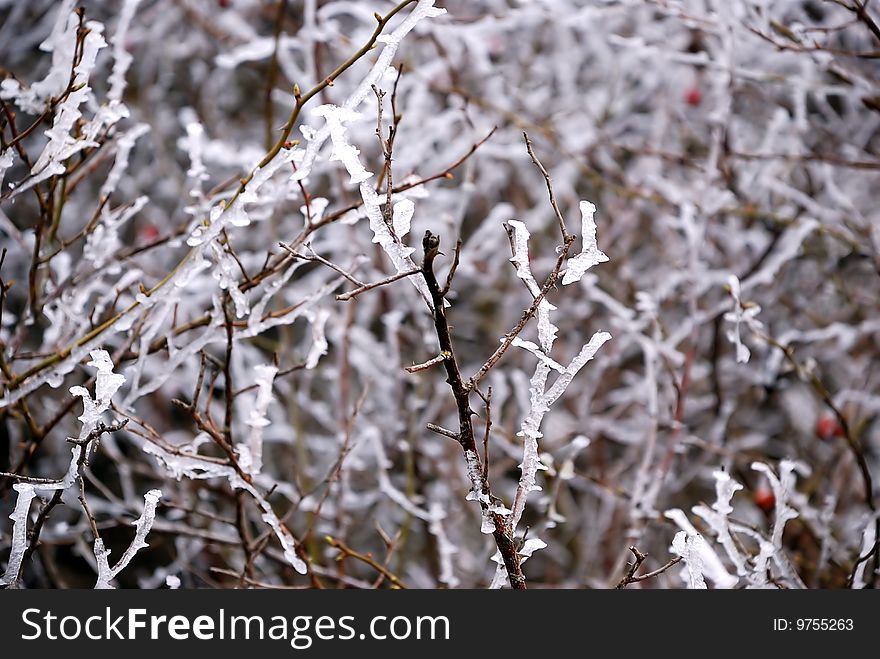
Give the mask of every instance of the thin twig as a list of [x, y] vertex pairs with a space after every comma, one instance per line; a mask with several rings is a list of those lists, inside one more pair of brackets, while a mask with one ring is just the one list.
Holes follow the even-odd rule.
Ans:
[[407, 367], [404, 369], [409, 373], [414, 373], [429, 369], [430, 368], [445, 361], [449, 356], [441, 352], [439, 355], [425, 362]]
[[484, 403], [486, 416], [485, 421], [485, 425], [483, 441], [483, 472], [482, 476], [485, 481], [488, 477], [489, 467], [489, 440], [492, 423], [491, 409], [492, 387], [489, 386], [485, 397], [479, 389], [475, 388], [476, 392], [482, 399]]
[[461, 442], [459, 434], [437, 425], [429, 422], [426, 426], [427, 429], [435, 433], [452, 439], [458, 442]]
[[540, 291], [531, 304], [523, 313], [519, 322], [505, 335], [501, 344], [474, 375], [468, 380], [468, 388], [475, 388], [485, 376], [496, 364], [510, 347], [515, 339], [522, 331], [528, 322], [537, 312], [539, 306], [549, 292], [556, 284], [563, 262], [567, 257], [574, 240], [574, 236], [568, 236], [560, 252], [553, 270], [546, 279]]
[[446, 283], [442, 291], [442, 295], [445, 297], [451, 289], [452, 283], [460, 261], [460, 254], [462, 246], [462, 240], [458, 239], [455, 247], [452, 264], [446, 278]]
[[223, 434], [226, 446], [233, 446], [232, 428], [233, 408], [233, 395], [234, 387], [232, 379], [232, 356], [234, 340], [234, 328], [232, 322], [232, 315], [230, 311], [231, 297], [228, 291], [224, 297], [222, 305], [224, 317], [226, 340], [225, 358], [223, 364], [224, 384], [225, 388], [224, 397], [224, 411]]
[[[447, 373], [447, 379], [455, 400], [459, 422], [458, 441], [466, 455], [474, 454], [481, 475], [482, 474], [472, 421], [473, 411], [470, 407], [469, 398], [472, 387], [463, 380], [455, 354], [445, 310], [443, 294], [433, 269], [433, 263], [440, 251], [440, 238], [427, 230], [423, 239], [424, 256], [422, 269], [431, 297], [435, 330], [441, 351], [446, 357], [443, 362]], [[502, 515], [488, 510], [488, 502], [492, 497], [487, 479], [482, 479], [482, 495], [480, 503], [484, 513], [493, 521], [493, 536], [500, 554], [512, 588], [517, 589], [526, 589], [526, 582], [520, 564], [520, 557], [509, 525]]]
[[[60, 488], [55, 490], [52, 497], [41, 509], [28, 535], [28, 544], [19, 568], [17, 579], [21, 579], [21, 572], [38, 546], [42, 529], [52, 510], [61, 502], [65, 490]], [[115, 432], [125, 427], [128, 422], [128, 418], [108, 426], [101, 422], [82, 440], [71, 439], [67, 440], [82, 447], [76, 463], [77, 473], [80, 473], [89, 456], [89, 444], [98, 440], [103, 434]], [[61, 484], [61, 480], [55, 482]]]
[[377, 99], [377, 122], [376, 133], [384, 159], [382, 173], [377, 180], [377, 193], [380, 188], [383, 176], [386, 178], [386, 202], [383, 209], [383, 219], [390, 232], [394, 235], [393, 220], [393, 207], [392, 203], [393, 187], [392, 162], [393, 142], [396, 131], [393, 116], [389, 131], [388, 139], [383, 138], [382, 130], [383, 126], [382, 120], [383, 116], [383, 99], [386, 93], [375, 85], [370, 85]]
[[351, 282], [357, 286], [365, 286], [367, 285], [352, 274], [346, 271], [339, 266], [322, 257], [312, 250], [310, 245], [305, 246], [312, 252], [312, 256], [305, 255], [298, 252], [283, 242], [277, 243], [292, 256], [296, 258], [308, 261], [318, 262], [334, 270]]
[[548, 192], [551, 205], [558, 221], [563, 241], [567, 241], [569, 237], [563, 216], [558, 206], [553, 189], [551, 177], [544, 166], [534, 153], [531, 141], [526, 131], [522, 132], [528, 153], [534, 164], [537, 166], [544, 178]]
[[861, 556], [859, 556], [852, 566], [850, 574], [847, 581], [847, 587], [851, 588], [855, 580], [855, 576], [859, 565], [870, 559], [880, 548], [880, 539], [878, 539], [866, 553]]
[[342, 541], [330, 536], [326, 536], [326, 542], [331, 546], [339, 550], [341, 553], [337, 560], [343, 559], [346, 557], [352, 557], [370, 566], [391, 582], [393, 588], [402, 589], [408, 588], [400, 579], [400, 578], [383, 565], [379, 563], [368, 554], [364, 554], [351, 548]]
[[640, 582], [658, 576], [678, 563], [682, 560], [681, 556], [675, 557], [659, 568], [650, 572], [637, 576], [635, 574], [646, 559], [648, 555], [641, 552], [634, 546], [628, 547], [635, 557], [633, 562], [628, 564], [626, 573], [617, 585], [615, 589], [624, 589], [628, 584]]
[[418, 268], [398, 273], [377, 282], [367, 284], [361, 283], [359, 287], [343, 294], [336, 295], [336, 300], [341, 301], [347, 301], [369, 290], [392, 283], [404, 278], [420, 274], [421, 270]]
[[[240, 465], [232, 445], [228, 443], [223, 433], [218, 431], [209, 418], [203, 417], [198, 410], [194, 409], [192, 405], [178, 399], [172, 399], [171, 403], [187, 412], [188, 412], [198, 428], [209, 436], [223, 451], [227, 457], [227, 464], [232, 467], [245, 482], [251, 483], [252, 479], [251, 475], [244, 471]], [[206, 457], [199, 455], [200, 459]]]
[[41, 478], [24, 475], [16, 473], [0, 471], [0, 478], [7, 478], [19, 482], [37, 484], [57, 484], [59, 480], [48, 478]]

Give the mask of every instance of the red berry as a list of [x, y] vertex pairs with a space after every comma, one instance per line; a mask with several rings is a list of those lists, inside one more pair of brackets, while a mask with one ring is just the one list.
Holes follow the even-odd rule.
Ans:
[[231, 0], [217, 0], [217, 3], [219, 7], [223, 8], [227, 8], [231, 5]]
[[753, 497], [754, 503], [762, 510], [767, 513], [771, 512], [775, 507], [775, 496], [771, 488], [767, 486], [761, 486], [754, 492]]
[[844, 437], [844, 431], [842, 427], [831, 414], [823, 414], [817, 420], [815, 430], [817, 437], [824, 441], [827, 441], [835, 437]]
[[688, 89], [685, 95], [685, 100], [688, 105], [695, 107], [701, 104], [702, 98], [702, 91], [697, 87], [695, 86]]
[[148, 224], [142, 227], [139, 233], [141, 240], [146, 242], [150, 242], [158, 238], [160, 233], [158, 228], [152, 224]]

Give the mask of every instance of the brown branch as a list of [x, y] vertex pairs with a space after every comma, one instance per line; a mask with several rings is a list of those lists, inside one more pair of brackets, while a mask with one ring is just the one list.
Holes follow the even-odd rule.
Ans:
[[[245, 564], [241, 572], [239, 580], [242, 586], [244, 583], [244, 578], [254, 578], [254, 563], [255, 559], [254, 548], [254, 541], [248, 523], [246, 509], [245, 490], [238, 490], [235, 497], [236, 503], [236, 516], [234, 525], [241, 541], [241, 545], [245, 558]], [[262, 542], [265, 545], [268, 541], [268, 534]]]
[[[227, 457], [227, 464], [232, 467], [245, 482], [252, 483], [252, 477], [242, 469], [235, 454], [233, 446], [227, 443], [226, 439], [222, 433], [218, 431], [214, 425], [189, 404], [179, 399], [172, 399], [171, 403], [187, 412], [188, 412], [198, 428], [209, 436], [223, 451]], [[204, 456], [198, 455], [201, 460]]]
[[838, 3], [850, 10], [854, 12], [860, 21], [863, 22], [868, 29], [874, 36], [878, 40], [880, 40], [880, 27], [869, 14], [867, 7], [868, 1], [857, 0], [853, 0], [853, 6], [847, 6], [846, 4]]
[[880, 548], [880, 539], [878, 539], [868, 551], [857, 559], [854, 563], [847, 581], [847, 588], [851, 588], [859, 565], [870, 559]]
[[277, 243], [293, 257], [298, 259], [320, 263], [334, 270], [351, 282], [360, 287], [366, 286], [366, 284], [347, 271], [319, 255], [307, 244], [306, 247], [312, 252], [311, 256], [305, 255], [298, 252], [283, 242]]
[[96, 519], [86, 499], [85, 492], [85, 481], [81, 472], [79, 473], [77, 479], [79, 486], [79, 490], [78, 499], [86, 517], [93, 535], [93, 541], [99, 540], [100, 536]]
[[616, 589], [624, 589], [628, 584], [640, 582], [658, 576], [672, 567], [681, 561], [682, 557], [678, 556], [672, 559], [661, 567], [657, 569], [639, 576], [635, 576], [635, 574], [646, 559], [648, 555], [641, 552], [634, 546], [628, 547], [635, 557], [633, 562], [628, 564], [627, 570], [625, 575], [616, 586]]
[[404, 369], [409, 373], [414, 373], [429, 369], [434, 366], [443, 362], [447, 359], [447, 355], [441, 352], [440, 354], [433, 358], [422, 363], [406, 367]]
[[[304, 369], [306, 365], [305, 361], [279, 371], [275, 376], [275, 382], [286, 376]], [[255, 383], [255, 384], [245, 386], [235, 391], [233, 395], [235, 398], [240, 394], [257, 389], [260, 385]]]
[[347, 301], [369, 290], [392, 283], [401, 279], [415, 275], [420, 274], [421, 269], [413, 269], [407, 271], [401, 272], [374, 283], [362, 284], [357, 288], [353, 290], [343, 294], [336, 295], [336, 300], [341, 301]]
[[364, 554], [351, 548], [342, 541], [327, 535], [325, 539], [328, 544], [341, 552], [337, 559], [339, 561], [344, 560], [345, 557], [350, 557], [360, 561], [368, 565], [390, 581], [393, 588], [400, 589], [406, 589], [407, 587], [400, 579], [400, 578], [383, 565], [379, 563], [369, 554]]
[[478, 387], [474, 389], [484, 402], [486, 416], [485, 421], [485, 425], [483, 441], [483, 469], [482, 476], [485, 481], [488, 477], [489, 467], [489, 440], [492, 423], [491, 408], [492, 389], [490, 386], [485, 397]]
[[452, 264], [446, 278], [446, 283], [442, 291], [443, 298], [447, 295], [451, 288], [452, 282], [456, 273], [460, 260], [460, 254], [462, 246], [462, 240], [457, 240], [454, 252]]
[[429, 422], [426, 426], [427, 429], [435, 433], [452, 439], [460, 443], [460, 436], [456, 433], [440, 426]]
[[522, 132], [528, 153], [533, 163], [537, 166], [545, 180], [545, 182], [548, 192], [551, 206], [557, 218], [562, 236], [563, 242], [567, 241], [569, 237], [563, 216], [558, 206], [553, 189], [551, 177], [544, 166], [534, 153], [531, 141], [526, 131]]
[[476, 387], [485, 376], [497, 363], [512, 344], [515, 339], [522, 331], [530, 319], [534, 317], [540, 304], [556, 283], [563, 264], [575, 240], [574, 235], [569, 235], [562, 247], [553, 270], [546, 279], [539, 293], [531, 304], [523, 313], [518, 323], [505, 335], [501, 344], [467, 383], [470, 388]]
[[15, 482], [19, 482], [35, 484], [54, 484], [59, 483], [57, 479], [33, 477], [16, 473], [0, 471], [0, 478], [5, 478], [14, 480]]
[[383, 208], [383, 221], [394, 236], [393, 223], [393, 215], [392, 196], [393, 192], [392, 173], [392, 142], [395, 132], [393, 120], [389, 130], [389, 139], [384, 139], [382, 134], [383, 122], [383, 99], [386, 93], [373, 84], [371, 88], [377, 99], [377, 126], [375, 131], [384, 160], [381, 174], [377, 179], [376, 188], [377, 194], [381, 187], [382, 179], [387, 176], [386, 195], [386, 201]]
[[[422, 268], [432, 300], [434, 324], [441, 352], [445, 357], [443, 362], [447, 373], [447, 381], [452, 391], [456, 404], [459, 422], [458, 440], [464, 452], [468, 454], [472, 452], [479, 465], [479, 457], [472, 422], [473, 411], [470, 407], [469, 400], [472, 385], [464, 383], [455, 354], [445, 310], [443, 294], [433, 269], [433, 263], [439, 252], [440, 238], [427, 230], [423, 239], [424, 258]], [[506, 519], [500, 514], [488, 512], [488, 502], [481, 500], [480, 505], [485, 515], [489, 515], [494, 523], [493, 536], [502, 558], [512, 589], [526, 589], [526, 582], [521, 567], [517, 547]], [[487, 500], [492, 500], [488, 481], [483, 477], [482, 488]]]
[[[40, 511], [28, 535], [28, 544], [19, 568], [17, 579], [21, 579], [22, 570], [37, 548], [43, 527], [51, 512], [62, 500], [64, 489], [56, 489], [51, 498]], [[99, 439], [103, 434], [115, 432], [127, 426], [128, 420], [126, 419], [108, 426], [101, 422], [82, 440], [67, 439], [69, 442], [77, 444], [82, 448], [76, 463], [78, 473], [80, 473], [88, 458], [89, 452], [89, 444]]]
[[229, 569], [212, 566], [208, 569], [213, 573], [220, 574], [237, 578], [240, 582], [256, 588], [271, 590], [302, 590], [311, 587], [304, 585], [293, 586], [274, 584], [254, 579], [247, 576], [242, 576], [239, 572]]
[[234, 399], [233, 395], [234, 387], [232, 379], [232, 356], [234, 340], [234, 328], [232, 322], [232, 316], [230, 311], [231, 297], [227, 291], [222, 303], [224, 319], [226, 339], [225, 358], [223, 364], [223, 370], [225, 391], [224, 396], [224, 412], [223, 435], [227, 446], [233, 447], [232, 431], [233, 403]]

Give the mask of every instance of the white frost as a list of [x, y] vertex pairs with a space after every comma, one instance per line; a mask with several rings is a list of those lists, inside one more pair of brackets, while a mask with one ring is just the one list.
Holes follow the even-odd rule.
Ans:
[[13, 162], [14, 150], [10, 147], [0, 153], [0, 192], [2, 192], [2, 185], [5, 175], [6, 170], [12, 166]]
[[410, 199], [404, 199], [393, 205], [393, 216], [392, 223], [394, 231], [398, 239], [401, 239], [409, 233], [411, 225], [411, 221], [414, 214], [414, 202]]
[[111, 87], [108, 93], [108, 99], [117, 101], [121, 101], [126, 84], [125, 75], [133, 59], [132, 55], [126, 50], [126, 40], [131, 22], [141, 0], [125, 0], [120, 15], [116, 31], [112, 39], [114, 62], [112, 71], [109, 77]]
[[734, 302], [734, 309], [724, 315], [724, 320], [734, 323], [734, 328], [727, 333], [728, 339], [736, 346], [736, 360], [740, 363], [747, 363], [750, 358], [750, 349], [742, 342], [741, 333], [741, 325], [745, 325], [754, 332], [758, 332], [764, 325], [756, 319], [757, 314], [761, 312], [761, 307], [753, 303], [744, 306], [741, 299], [741, 289], [739, 280], [735, 275], [731, 275], [728, 279], [730, 294]]
[[596, 210], [595, 205], [588, 201], [581, 201], [579, 205], [582, 217], [582, 251], [568, 261], [568, 266], [562, 280], [562, 284], [566, 285], [579, 281], [587, 270], [593, 266], [609, 260], [608, 256], [603, 253], [598, 247], [597, 240], [597, 229], [594, 218]]
[[11, 551], [4, 576], [0, 580], [0, 585], [6, 586], [15, 582], [18, 576], [23, 558], [27, 548], [27, 524], [30, 505], [36, 494], [33, 486], [27, 483], [17, 483], [12, 487], [18, 494], [15, 508], [8, 518], [14, 521], [12, 534]]
[[730, 501], [735, 493], [744, 488], [741, 484], [731, 478], [727, 472], [722, 470], [716, 470], [713, 474], [716, 481], [716, 500], [711, 509], [702, 504], [695, 506], [693, 512], [704, 519], [710, 526], [730, 559], [734, 563], [738, 575], [743, 576], [747, 574], [746, 558], [742, 554], [731, 536], [728, 517], [733, 511]]
[[675, 536], [672, 543], [672, 551], [683, 558], [686, 568], [686, 582], [689, 589], [708, 589], [703, 574], [703, 563], [701, 554], [705, 542], [700, 534], [689, 535], [684, 531], [679, 531]]
[[94, 589], [113, 589], [111, 581], [129, 564], [139, 550], [149, 546], [146, 541], [146, 537], [151, 529], [155, 520], [156, 510], [157, 505], [162, 496], [161, 490], [154, 489], [147, 492], [144, 496], [144, 509], [142, 514], [134, 523], [136, 531], [135, 537], [115, 566], [110, 568], [108, 558], [111, 550], [106, 549], [101, 538], [96, 539], [94, 545], [94, 552], [97, 562], [98, 578]]
[[319, 309], [316, 311], [310, 311], [305, 314], [312, 326], [312, 344], [307, 355], [305, 367], [310, 370], [315, 368], [318, 363], [320, 358], [327, 353], [328, 347], [328, 342], [325, 335], [325, 329], [326, 323], [330, 316], [329, 310], [325, 309]]
[[278, 371], [276, 366], [264, 364], [254, 368], [257, 393], [246, 416], [245, 424], [251, 428], [246, 443], [239, 446], [240, 462], [242, 469], [251, 474], [259, 474], [262, 468], [263, 432], [270, 422], [267, 415], [269, 406], [274, 399], [273, 392], [273, 383]]
[[346, 133], [345, 124], [359, 119], [361, 114], [348, 108], [328, 104], [319, 106], [312, 110], [312, 114], [325, 119], [332, 143], [331, 161], [341, 161], [350, 174], [350, 183], [358, 184], [372, 177], [372, 172], [367, 171], [359, 159], [360, 150], [349, 142]]
[[439, 580], [449, 588], [456, 588], [461, 582], [456, 575], [452, 559], [454, 555], [458, 553], [458, 547], [451, 542], [441, 522], [445, 519], [446, 514], [441, 505], [435, 501], [430, 504], [429, 511], [431, 519], [429, 526], [429, 531], [435, 538], [437, 542], [437, 550], [439, 566]]

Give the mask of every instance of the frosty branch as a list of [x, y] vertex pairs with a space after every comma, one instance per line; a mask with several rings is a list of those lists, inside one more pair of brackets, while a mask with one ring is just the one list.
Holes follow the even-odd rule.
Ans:
[[434, 274], [434, 261], [439, 253], [440, 237], [427, 230], [423, 239], [424, 256], [421, 269], [427, 283], [433, 304], [433, 319], [447, 379], [455, 400], [459, 423], [457, 439], [462, 448], [467, 462], [473, 497], [479, 501], [483, 515], [492, 527], [492, 534], [502, 558], [511, 586], [515, 589], [525, 589], [526, 583], [521, 567], [517, 547], [508, 524], [503, 515], [490, 509], [492, 496], [489, 484], [481, 466], [472, 420], [473, 411], [469, 401], [471, 389], [463, 380], [455, 354], [445, 310], [443, 292]]

